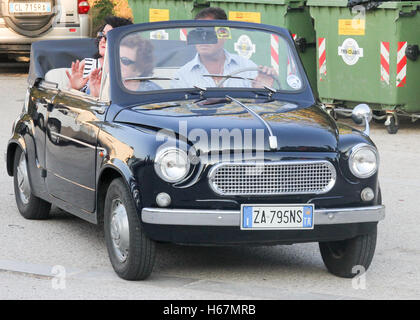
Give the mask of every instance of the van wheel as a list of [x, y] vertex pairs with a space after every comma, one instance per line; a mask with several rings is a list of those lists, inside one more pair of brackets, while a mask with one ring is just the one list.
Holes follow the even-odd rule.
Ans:
[[353, 269], [356, 266], [362, 266], [366, 271], [369, 267], [374, 255], [376, 245], [377, 233], [377, 225], [375, 228], [367, 234], [358, 236], [354, 238], [340, 241], [322, 242], [319, 243], [320, 250], [323, 261], [329, 272], [337, 276], [345, 278], [353, 278], [356, 274]]
[[151, 274], [155, 259], [155, 242], [149, 238], [144, 234], [136, 208], [129, 189], [121, 178], [117, 178], [111, 182], [106, 194], [104, 210], [104, 230], [106, 243], [109, 256], [112, 265], [118, 276], [126, 280], [141, 280], [145, 279]]
[[29, 219], [37, 220], [48, 219], [51, 206], [50, 203], [33, 195], [31, 189], [28, 172], [28, 168], [25, 153], [19, 148], [17, 148], [15, 153], [13, 166], [14, 188], [15, 198], [19, 212], [24, 218]]

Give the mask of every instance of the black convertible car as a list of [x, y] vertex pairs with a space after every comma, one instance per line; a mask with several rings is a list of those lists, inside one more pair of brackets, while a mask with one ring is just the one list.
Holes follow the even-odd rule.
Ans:
[[156, 241], [183, 244], [264, 245], [318, 242], [327, 270], [338, 276], [353, 277], [354, 266], [368, 268], [374, 255], [378, 222], [385, 217], [378, 180], [379, 155], [367, 132], [371, 113], [365, 104], [353, 109], [354, 120], [367, 125], [364, 132], [336, 122], [315, 99], [289, 32], [281, 28], [261, 24], [205, 20], [160, 22], [127, 26], [114, 29], [107, 34], [107, 50], [103, 63], [98, 97], [70, 88], [65, 72], [75, 60], [93, 56], [97, 50], [93, 40], [42, 41], [32, 44], [29, 84], [22, 112], [13, 125], [13, 132], [7, 147], [7, 172], [13, 177], [17, 206], [23, 217], [30, 219], [46, 219], [52, 204], [92, 223], [103, 224], [110, 259], [116, 274], [125, 279], [146, 279], [153, 270]]

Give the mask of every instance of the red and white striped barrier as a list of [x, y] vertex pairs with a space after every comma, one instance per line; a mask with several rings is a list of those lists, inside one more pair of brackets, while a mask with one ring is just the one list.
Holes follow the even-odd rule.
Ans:
[[407, 48], [407, 42], [398, 42], [397, 61], [397, 69], [396, 86], [399, 87], [404, 87], [406, 83], [407, 62], [407, 58], [405, 54], [405, 52]]
[[319, 62], [319, 66], [320, 80], [323, 80], [322, 75], [326, 76], [327, 72], [326, 57], [326, 39], [324, 38], [318, 38], [318, 50]]
[[384, 82], [388, 85], [390, 84], [390, 63], [389, 65], [390, 59], [389, 60], [390, 52], [390, 43], [388, 42], [381, 42], [380, 54], [381, 70], [381, 81]]
[[187, 41], [187, 29], [180, 29], [180, 40], [183, 41]]
[[279, 73], [279, 39], [278, 35], [272, 34], [271, 37], [271, 67], [275, 70], [278, 75]]

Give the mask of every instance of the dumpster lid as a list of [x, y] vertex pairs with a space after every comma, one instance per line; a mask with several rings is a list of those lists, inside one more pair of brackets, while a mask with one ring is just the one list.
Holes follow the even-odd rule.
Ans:
[[349, 0], [308, 0], [307, 3], [308, 6], [328, 6], [343, 7], [347, 7], [349, 2]]
[[416, 9], [420, 2], [420, 1], [391, 1], [383, 0], [379, 1], [371, 0], [307, 0], [307, 4], [308, 6], [339, 7], [352, 7], [358, 5], [366, 5], [371, 8], [392, 9], [400, 9], [404, 7], [413, 7]]
[[[231, 2], [240, 4], [244, 3], [261, 4], [284, 5], [287, 5], [297, 3], [302, 3], [302, 5], [304, 4], [305, 0], [230, 0], [227, 2]], [[221, 2], [225, 3], [228, 1], [226, 0], [211, 0], [211, 2]]]

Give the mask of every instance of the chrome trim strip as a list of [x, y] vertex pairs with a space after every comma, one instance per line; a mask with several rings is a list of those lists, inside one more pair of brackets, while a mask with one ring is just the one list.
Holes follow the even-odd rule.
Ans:
[[[240, 227], [240, 210], [210, 210], [178, 209], [152, 208], [143, 208], [141, 213], [142, 221], [150, 224], [173, 225], [208, 226], [225, 226]], [[385, 205], [378, 205], [376, 206], [348, 208], [324, 209], [315, 209], [314, 214], [314, 225], [327, 225], [374, 222], [379, 222], [385, 218]]]
[[71, 141], [89, 148], [96, 150], [96, 146], [92, 145], [89, 144], [76, 139], [72, 138], [69, 137], [58, 133], [53, 131], [50, 131], [50, 134], [57, 137], [63, 138], [67, 140]]
[[64, 180], [77, 186], [89, 191], [95, 192], [95, 189], [85, 186], [68, 179], [61, 176], [49, 170], [47, 170], [47, 172], [52, 174], [59, 178]]
[[[243, 196], [276, 195], [312, 194], [318, 195], [327, 193], [334, 187], [337, 178], [337, 174], [334, 165], [330, 162], [326, 160], [305, 160], [301, 161], [295, 160], [290, 161], [262, 162], [222, 162], [215, 165], [209, 170], [208, 176], [208, 180], [210, 188], [217, 194], [224, 196], [236, 195]], [[214, 177], [218, 168], [222, 166], [228, 165], [233, 166], [256, 165], [297, 165], [318, 164], [322, 163], [326, 164], [330, 170], [333, 177], [330, 182], [325, 188], [324, 190], [317, 192], [305, 192], [299, 191], [295, 192], [271, 193], [225, 193], [221, 191], [215, 186], [214, 181]]]

